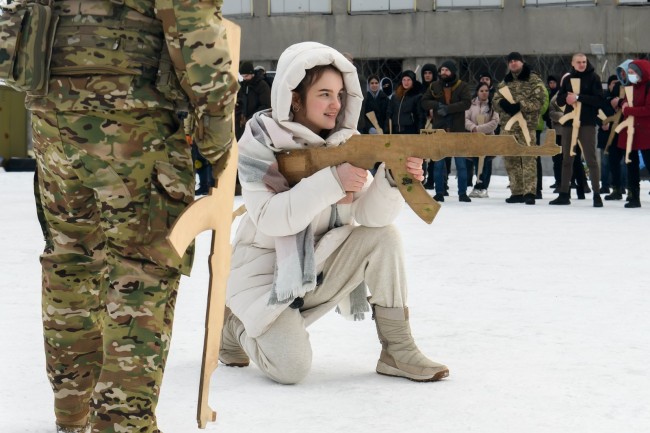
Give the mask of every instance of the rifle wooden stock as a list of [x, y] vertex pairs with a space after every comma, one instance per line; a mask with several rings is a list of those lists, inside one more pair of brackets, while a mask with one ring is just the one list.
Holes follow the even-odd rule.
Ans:
[[373, 126], [376, 130], [378, 134], [384, 134], [383, 130], [379, 125], [376, 115], [374, 111], [373, 111], [366, 113], [366, 116], [370, 121]]
[[[626, 120], [622, 122], [616, 127], [615, 132], [620, 133], [623, 129], [627, 128], [626, 154], [625, 159], [625, 163], [631, 163], [629, 156], [632, 150], [633, 140], [635, 131], [634, 122], [634, 116], [628, 116]], [[625, 89], [626, 97], [628, 104], [628, 106], [633, 107], [633, 86], [626, 86]]]
[[[169, 242], [179, 256], [183, 255], [190, 244], [198, 234], [206, 230], [212, 230], [212, 241], [209, 262], [209, 286], [206, 312], [204, 340], [197, 410], [197, 421], [199, 429], [205, 429], [208, 422], [215, 422], [217, 414], [209, 405], [210, 379], [217, 366], [225, 310], [226, 284], [230, 269], [231, 255], [230, 237], [234, 203], [238, 154], [236, 141], [233, 139], [232, 147], [228, 155], [227, 165], [219, 178], [217, 187], [210, 190], [209, 195], [190, 204], [176, 221], [167, 237]], [[238, 74], [239, 52], [241, 33], [240, 27], [226, 19], [222, 19], [226, 30], [232, 63], [231, 71], [236, 78]], [[233, 115], [233, 130], [235, 120]]]
[[291, 187], [303, 179], [326, 167], [336, 166], [346, 162], [359, 168], [372, 169], [376, 162], [384, 162], [390, 170], [400, 192], [413, 211], [424, 221], [430, 224], [441, 207], [426, 191], [421, 182], [413, 178], [406, 170], [406, 158], [410, 156], [437, 161], [450, 156], [468, 157], [495, 156], [550, 156], [560, 153], [561, 148], [555, 144], [555, 131], [547, 131], [544, 146], [521, 146], [512, 135], [487, 135], [479, 133], [448, 133], [437, 131], [431, 134], [409, 135], [354, 135], [346, 143], [336, 147], [322, 147], [279, 152], [276, 156], [280, 172], [284, 175]]
[[[531, 138], [527, 123], [527, 122], [520, 111], [513, 116], [509, 119], [504, 128], [506, 131], [510, 131], [515, 124], [518, 123], [521, 129], [523, 134], [526, 141], [526, 145], [530, 146], [531, 142]], [[515, 101], [508, 86], [504, 86], [498, 90], [509, 103], [514, 104]]]
[[618, 110], [614, 115], [607, 117], [603, 123], [611, 123], [608, 139], [606, 144], [605, 151], [607, 153], [609, 148], [612, 144], [615, 136], [617, 135], [616, 129], [620, 123], [622, 116], [622, 111]]
[[[559, 124], [560, 122], [563, 126], [567, 121], [571, 120], [573, 121], [572, 126], [572, 131], [570, 149], [570, 156], [576, 156], [575, 147], [578, 141], [579, 129], [581, 125], [580, 118], [581, 114], [581, 110], [582, 102], [577, 101], [572, 112], [566, 114], [559, 119]], [[577, 95], [579, 94], [580, 86], [580, 78], [571, 78], [571, 84], [573, 92]]]
[[[604, 124], [609, 122], [610, 127], [608, 139], [604, 151], [606, 153], [608, 153], [609, 148], [613, 142], [614, 138], [617, 134], [616, 129], [620, 123], [622, 116], [622, 111], [619, 107], [614, 114], [608, 117], [605, 114], [602, 110], [599, 110], [599, 116]], [[619, 86], [619, 99], [625, 98], [625, 90], [624, 86]]]

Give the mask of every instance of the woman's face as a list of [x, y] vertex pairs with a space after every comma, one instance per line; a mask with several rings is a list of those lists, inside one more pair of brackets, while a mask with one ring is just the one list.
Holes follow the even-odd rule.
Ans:
[[299, 101], [298, 95], [294, 92], [294, 104], [301, 108], [297, 111], [294, 110], [294, 121], [302, 124], [308, 128], [314, 133], [319, 134], [324, 130], [332, 130], [335, 126], [337, 116], [341, 110], [344, 91], [343, 79], [340, 73], [330, 70], [325, 70], [321, 76], [311, 86], [307, 91], [305, 101]]
[[411, 78], [407, 76], [404, 76], [402, 79], [401, 84], [402, 82], [402, 87], [406, 90], [408, 90], [412, 88], [413, 86], [413, 82]]
[[379, 89], [379, 81], [375, 79], [371, 79], [369, 82], [369, 86], [371, 91], [374, 93], [376, 93]]
[[483, 102], [487, 101], [489, 96], [489, 90], [488, 86], [484, 85], [479, 88], [477, 95], [480, 101]]

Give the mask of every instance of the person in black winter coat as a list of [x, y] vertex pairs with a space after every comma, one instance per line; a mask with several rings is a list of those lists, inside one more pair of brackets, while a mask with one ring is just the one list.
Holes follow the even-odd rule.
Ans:
[[389, 100], [384, 131], [389, 133], [398, 134], [418, 134], [419, 130], [420, 98], [421, 98], [420, 83], [416, 80], [416, 76], [414, 72], [410, 70], [406, 70], [401, 73], [400, 84]]
[[237, 96], [237, 103], [235, 108], [236, 120], [236, 138], [239, 139], [243, 133], [246, 122], [253, 116], [256, 112], [271, 108], [271, 90], [269, 86], [262, 76], [255, 71], [252, 63], [248, 62], [244, 62], [240, 67], [240, 73], [243, 79], [240, 89]]
[[[379, 127], [383, 127], [386, 123], [386, 114], [389, 101], [389, 97], [383, 92], [380, 86], [380, 80], [378, 76], [373, 74], [369, 76], [367, 81], [368, 85], [368, 89], [364, 103], [365, 109], [364, 114], [372, 112], [375, 114]], [[365, 133], [378, 133], [368, 119], [366, 122], [366, 127], [360, 132]]]
[[[438, 74], [437, 68], [435, 64], [426, 63], [420, 71], [423, 85], [423, 92], [426, 92], [430, 88], [431, 84], [437, 80]], [[426, 160], [424, 166], [426, 180], [424, 185], [426, 189], [434, 189], [434, 165], [432, 160]], [[420, 107], [420, 129], [426, 129], [431, 126], [431, 115]], [[449, 161], [449, 167], [451, 163], [451, 158], [447, 158]]]
[[[605, 126], [600, 129], [598, 138], [599, 148], [604, 141], [603, 149], [605, 150], [607, 163], [609, 169], [610, 177], [611, 193], [605, 196], [604, 199], [609, 201], [614, 200], [622, 200], [625, 193], [625, 186], [627, 182], [627, 172], [624, 160], [625, 151], [617, 146], [618, 134], [613, 137], [609, 147], [607, 147], [607, 141], [609, 141], [610, 130], [613, 125]], [[611, 75], [608, 80], [608, 91], [605, 97], [607, 101], [603, 110], [607, 116], [614, 114], [619, 111], [618, 102], [624, 94], [622, 90], [624, 86], [619, 80], [618, 75]]]
[[[444, 129], [450, 132], [465, 132], [465, 111], [471, 107], [471, 90], [468, 84], [458, 79], [458, 68], [453, 60], [446, 60], [441, 65], [439, 71], [439, 80], [432, 83], [430, 87], [423, 93], [421, 105], [424, 110], [431, 113], [433, 121], [433, 129]], [[458, 179], [458, 186], [459, 202], [472, 202], [466, 193], [467, 187], [466, 157], [454, 157]], [[434, 162], [434, 171], [436, 194], [433, 198], [439, 201], [444, 201], [444, 180], [446, 169], [445, 160]]]
[[[557, 102], [560, 106], [566, 105], [565, 114], [571, 113], [575, 108], [577, 103], [581, 103], [580, 124], [578, 138], [581, 144], [583, 154], [589, 168], [593, 194], [593, 207], [602, 207], [602, 200], [600, 196], [600, 170], [596, 156], [596, 133], [595, 129], [598, 111], [605, 101], [603, 94], [600, 77], [595, 73], [593, 66], [589, 63], [585, 54], [577, 52], [572, 59], [572, 69], [569, 76], [563, 81], [557, 96]], [[555, 205], [565, 205], [570, 204], [570, 180], [572, 176], [572, 166], [574, 157], [570, 156], [570, 151], [573, 125], [573, 121], [569, 120], [563, 125], [562, 142], [563, 153], [562, 172], [562, 180], [559, 197], [548, 203]], [[580, 78], [580, 88], [572, 88], [571, 78]]]

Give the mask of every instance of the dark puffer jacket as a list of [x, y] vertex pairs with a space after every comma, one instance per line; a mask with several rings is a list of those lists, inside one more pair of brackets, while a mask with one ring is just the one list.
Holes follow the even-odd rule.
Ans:
[[[598, 112], [605, 102], [600, 77], [595, 73], [592, 65], [588, 62], [587, 69], [583, 72], [579, 72], [572, 68], [570, 75], [563, 80], [558, 92], [557, 103], [561, 106], [567, 105], [565, 109], [565, 114], [571, 113], [574, 109], [573, 106], [566, 104], [566, 98], [569, 92], [578, 93], [581, 106], [581, 112], [580, 119], [581, 125], [596, 125]], [[580, 89], [573, 89], [571, 83], [571, 79], [580, 79]], [[572, 126], [573, 121], [567, 121], [563, 126]]]
[[[430, 86], [423, 94], [421, 103], [422, 109], [426, 112], [433, 109], [432, 122], [433, 129], [447, 129], [453, 132], [466, 132], [465, 127], [465, 111], [470, 108], [472, 99], [470, 86], [466, 83], [458, 79], [451, 83], [446, 83], [442, 80], [435, 81]], [[445, 104], [444, 88], [448, 86], [451, 90], [451, 97], [448, 104]], [[442, 116], [438, 111], [442, 104], [447, 106], [447, 116]]]

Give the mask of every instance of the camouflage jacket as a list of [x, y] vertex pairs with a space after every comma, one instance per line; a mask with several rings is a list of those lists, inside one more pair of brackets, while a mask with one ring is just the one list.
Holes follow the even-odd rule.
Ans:
[[[187, 0], [55, 0], [52, 5], [59, 20], [54, 36], [50, 69], [49, 89], [44, 96], [27, 95], [26, 106], [32, 110], [78, 111], [85, 110], [122, 110], [156, 108], [175, 110], [179, 108], [175, 103], [179, 96], [189, 97], [192, 111], [199, 117], [205, 116], [212, 131], [213, 142], [204, 146], [202, 153], [210, 155], [211, 162], [217, 161], [231, 137], [231, 116], [234, 108], [238, 87], [237, 78], [230, 73], [231, 61], [221, 15], [222, 0], [203, 1]], [[161, 73], [166, 70], [175, 83], [175, 93], [159, 85]], [[173, 70], [181, 71], [188, 84], [182, 90]]]
[[[171, 57], [174, 69], [186, 71], [193, 95], [189, 95], [197, 113], [218, 116], [227, 115], [233, 111], [238, 86], [236, 78], [230, 72], [230, 59], [220, 12], [222, 0], [205, 1], [171, 0], [54, 0], [54, 12], [59, 18], [53, 44], [49, 90], [45, 97], [30, 95], [26, 101], [30, 109], [55, 109], [61, 111], [125, 109], [158, 107], [173, 108], [172, 101], [155, 87], [159, 72], [165, 68], [165, 60], [161, 61], [165, 45], [179, 48], [182, 58]], [[175, 23], [175, 28], [164, 29], [161, 21], [165, 17]]]
[[[525, 63], [522, 70], [517, 76], [510, 72], [498, 86], [494, 96], [493, 103], [500, 116], [500, 126], [504, 126], [512, 116], [503, 111], [498, 103], [504, 98], [498, 90], [507, 85], [510, 90], [515, 102], [520, 104], [521, 108], [521, 112], [527, 123], [529, 130], [534, 131], [535, 130], [543, 109], [548, 100], [548, 93], [543, 82], [537, 73], [531, 71], [528, 65]], [[517, 124], [512, 130], [519, 128]], [[506, 132], [502, 128], [502, 133]]]

